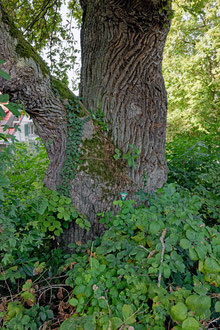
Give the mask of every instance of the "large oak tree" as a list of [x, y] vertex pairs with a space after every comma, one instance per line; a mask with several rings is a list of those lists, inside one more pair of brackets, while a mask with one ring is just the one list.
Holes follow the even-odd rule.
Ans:
[[[12, 76], [10, 81], [0, 79], [0, 87], [2, 91], [9, 94], [12, 100], [21, 100], [34, 122], [38, 132], [44, 143], [51, 163], [45, 175], [44, 183], [51, 189], [58, 189], [70, 195], [73, 203], [81, 213], [85, 214], [92, 225], [90, 233], [80, 230], [74, 221], [65, 236], [66, 242], [84, 241], [99, 234], [102, 230], [97, 222], [97, 212], [111, 209], [112, 201], [120, 198], [120, 192], [127, 191], [134, 198], [135, 191], [141, 188], [147, 191], [155, 190], [165, 183], [168, 173], [165, 157], [167, 99], [162, 74], [162, 65], [163, 51], [170, 24], [170, 1], [154, 0], [80, 0], [83, 13], [81, 36], [82, 60], [80, 91], [82, 103], [78, 101], [65, 85], [52, 78], [46, 65], [17, 29], [0, 2], [0, 58], [6, 60], [2, 68]], [[132, 146], [138, 148], [140, 153], [136, 160], [137, 166], [133, 168], [129, 167], [126, 161], [114, 160], [115, 147], [124, 155], [131, 151]], [[104, 115], [105, 125], [97, 125], [101, 120], [91, 120], [88, 109], [96, 113], [101, 110]], [[109, 127], [107, 131], [103, 130], [105, 126]]]

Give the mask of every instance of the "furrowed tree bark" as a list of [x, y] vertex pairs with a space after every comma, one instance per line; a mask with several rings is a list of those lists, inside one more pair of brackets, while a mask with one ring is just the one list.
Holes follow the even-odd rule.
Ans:
[[[8, 81], [0, 77], [0, 91], [10, 95], [10, 101], [18, 101], [23, 103], [27, 112], [33, 120], [39, 135], [45, 144], [50, 163], [44, 179], [45, 185], [52, 190], [56, 190], [64, 185], [65, 178], [62, 174], [70, 150], [66, 147], [70, 141], [71, 133], [74, 133], [74, 123], [68, 122], [68, 112], [60, 96], [57, 96], [51, 83], [51, 78], [47, 67], [43, 61], [23, 38], [21, 33], [17, 30], [0, 3], [0, 58], [6, 60], [1, 68], [10, 74], [12, 80]], [[89, 232], [83, 230], [73, 221], [63, 237], [64, 245], [80, 241], [85, 243], [88, 239], [92, 239], [103, 232], [103, 226], [99, 225], [97, 219], [97, 213], [111, 209], [113, 200], [120, 198], [120, 192], [124, 189], [132, 191], [132, 186], [121, 162], [113, 160], [114, 148], [112, 143], [91, 120], [84, 122], [80, 146], [81, 152], [78, 166], [73, 179], [69, 179], [70, 191], [70, 196], [74, 205], [78, 211], [86, 216], [92, 225]], [[68, 99], [74, 99], [74, 94], [61, 84], [56, 84], [60, 94], [65, 98], [64, 102], [68, 105]], [[82, 120], [89, 117], [87, 111], [82, 105], [78, 118]], [[75, 158], [70, 160], [74, 162]]]
[[[155, 190], [166, 182], [167, 168], [164, 153], [166, 117], [166, 94], [161, 71], [162, 53], [168, 29], [168, 14], [162, 9], [160, 0], [144, 1], [98, 1], [84, 0], [81, 5], [84, 11], [82, 33], [82, 64], [81, 93], [85, 107], [94, 111], [100, 106], [110, 130], [108, 135], [88, 117], [88, 111], [82, 106], [76, 120], [70, 120], [70, 111], [63, 103], [69, 104], [67, 99], [74, 99], [74, 95], [64, 86], [60, 84], [56, 85], [60, 96], [55, 93], [49, 72], [43, 61], [24, 40], [0, 5], [0, 58], [6, 60], [2, 68], [10, 74], [11, 80], [7, 81], [0, 78], [0, 90], [10, 95], [11, 101], [18, 100], [22, 101], [33, 120], [38, 132], [44, 143], [51, 163], [45, 175], [44, 183], [51, 189], [57, 189], [68, 181], [72, 201], [78, 211], [86, 216], [92, 225], [90, 232], [83, 231], [73, 221], [63, 237], [66, 246], [77, 241], [85, 242], [103, 233], [103, 227], [98, 224], [97, 213], [111, 209], [113, 200], [120, 198], [120, 192], [125, 191], [129, 193], [128, 198], [135, 198], [135, 193], [138, 189]], [[116, 146], [126, 153], [128, 149], [128, 144], [134, 145], [142, 151], [137, 163], [137, 170], [129, 169], [126, 162], [121, 160], [115, 161], [113, 157]], [[76, 121], [82, 121], [82, 135], [80, 144], [71, 137], [77, 135]], [[78, 158], [71, 157], [71, 148], [80, 149], [80, 153], [76, 152]], [[67, 167], [74, 173], [68, 177], [64, 175]], [[145, 172], [148, 178], [146, 187], [143, 178]]]
[[125, 1], [121, 0], [102, 0], [96, 1], [88, 0], [81, 3], [84, 9], [82, 32], [82, 60], [81, 83], [81, 95], [87, 108], [95, 110], [100, 108], [104, 113], [105, 119], [111, 131], [112, 141], [124, 154], [128, 152], [129, 144], [138, 147], [141, 151], [136, 170], [129, 168], [129, 174], [135, 182], [142, 186], [144, 173], [148, 176], [146, 190], [155, 190], [166, 182], [168, 172], [165, 157], [166, 120], [167, 104], [166, 92], [162, 75], [162, 59], [164, 46], [170, 25], [168, 14], [164, 8], [166, 1], [148, 0]]

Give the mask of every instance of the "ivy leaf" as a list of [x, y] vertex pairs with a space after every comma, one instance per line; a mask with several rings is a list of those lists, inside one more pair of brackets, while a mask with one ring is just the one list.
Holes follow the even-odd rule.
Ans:
[[[11, 79], [9, 74], [4, 71], [0, 69], [0, 76], [8, 80], [10, 80]], [[0, 62], [0, 64], [1, 64], [1, 63]]]

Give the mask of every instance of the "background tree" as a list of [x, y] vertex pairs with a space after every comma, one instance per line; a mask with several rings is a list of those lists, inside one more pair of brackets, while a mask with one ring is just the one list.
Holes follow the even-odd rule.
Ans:
[[204, 133], [208, 134], [215, 133], [219, 126], [218, 110], [219, 108], [219, 68], [218, 64], [219, 60], [218, 39], [219, 30], [218, 5], [216, 1], [185, 1], [180, 0], [174, 2], [173, 7], [175, 13], [164, 54], [163, 68], [168, 94], [168, 102], [169, 106], [168, 119], [168, 139], [171, 140], [178, 134], [183, 134], [198, 135]]

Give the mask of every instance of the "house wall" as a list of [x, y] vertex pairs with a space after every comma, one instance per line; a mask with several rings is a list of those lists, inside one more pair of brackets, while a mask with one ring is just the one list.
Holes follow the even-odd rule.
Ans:
[[21, 121], [19, 127], [19, 128], [14, 134], [15, 138], [20, 142], [31, 142], [35, 141], [38, 137], [34, 131], [34, 126], [32, 121], [29, 117], [25, 116], [24, 116]]

